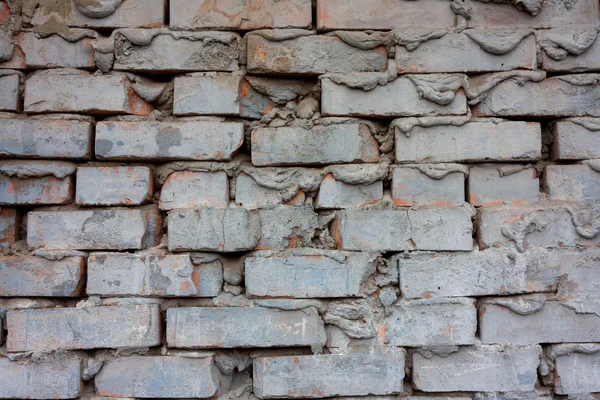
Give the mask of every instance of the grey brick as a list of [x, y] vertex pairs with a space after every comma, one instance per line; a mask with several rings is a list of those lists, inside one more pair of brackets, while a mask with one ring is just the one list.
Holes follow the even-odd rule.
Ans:
[[[493, 299], [481, 302], [479, 311], [480, 319], [480, 336], [483, 343], [515, 344], [519, 345], [541, 343], [578, 342], [600, 342], [600, 317], [592, 313], [580, 313], [571, 305], [556, 301], [547, 301], [540, 307], [536, 307], [525, 314], [519, 310], [498, 304]], [[510, 302], [523, 303], [523, 298], [507, 298]]]
[[[519, 253], [511, 249], [502, 249], [490, 248], [485, 250], [466, 253], [450, 252], [444, 253], [416, 252], [407, 257], [398, 259], [402, 295], [408, 298], [451, 297], [513, 294], [535, 292], [549, 292], [554, 290], [560, 274], [559, 252], [549, 253], [545, 250], [533, 249], [525, 253]], [[564, 264], [571, 265], [575, 258], [571, 260], [567, 258]], [[573, 257], [578, 253], [567, 252]]]
[[89, 255], [88, 262], [87, 294], [103, 296], [145, 296], [168, 297], [174, 296], [183, 297], [215, 297], [220, 293], [223, 282], [223, 270], [219, 261], [197, 265], [193, 265], [189, 255], [137, 255], [113, 253], [101, 253]]
[[96, 127], [96, 157], [103, 159], [135, 159], [158, 160], [216, 160], [223, 161], [230, 160], [243, 143], [244, 137], [243, 123], [236, 122], [173, 120], [160, 122], [154, 121], [135, 122], [113, 121], [100, 121]]
[[314, 201], [314, 205], [315, 209], [332, 209], [359, 208], [366, 205], [374, 203], [383, 198], [383, 181], [376, 181], [370, 184], [366, 184], [352, 185], [335, 179], [332, 174], [328, 174], [321, 183], [317, 194]]
[[43, 297], [76, 297], [81, 295], [85, 279], [85, 260], [81, 257], [67, 257], [60, 260], [52, 261], [44, 258], [31, 256], [9, 256], [0, 258], [0, 297], [38, 296]]
[[253, 376], [254, 394], [261, 399], [274, 398], [319, 398], [337, 396], [389, 395], [401, 392], [403, 387], [402, 383], [404, 376], [405, 352], [401, 349], [389, 347], [378, 351], [368, 352], [356, 352], [348, 354], [336, 354], [301, 356], [277, 357], [263, 357], [255, 358], [253, 364]]
[[396, 128], [396, 159], [399, 163], [414, 162], [418, 163], [427, 162], [455, 162], [464, 161], [468, 162], [497, 161], [533, 161], [541, 158], [541, 128], [539, 123], [535, 122], [505, 121], [495, 122], [483, 119], [468, 122], [461, 126], [441, 125], [426, 127], [414, 126], [410, 132], [410, 138]]
[[577, 246], [591, 246], [600, 242], [600, 237], [594, 235], [589, 223], [596, 213], [593, 209], [569, 210], [565, 208], [555, 208], [546, 209], [539, 207], [523, 207], [516, 207], [481, 210], [478, 215], [478, 240], [480, 248], [507, 246], [515, 246], [520, 250], [537, 246], [551, 248], [569, 248]]
[[8, 111], [17, 112], [22, 110], [20, 92], [20, 75], [16, 73], [10, 75], [6, 74], [0, 75], [0, 111]]
[[[316, 126], [311, 129], [296, 127], [266, 128], [257, 128], [252, 131], [252, 163], [257, 166], [287, 165], [294, 164], [326, 164], [364, 162], [377, 162], [379, 158], [379, 147], [366, 125], [362, 124], [335, 124], [327, 126]], [[339, 146], [339, 143], [344, 143], [344, 146]]]
[[258, 214], [241, 208], [199, 208], [197, 209], [183, 209], [170, 212], [168, 217], [169, 245], [170, 251], [193, 250], [227, 252], [233, 252], [253, 249], [257, 244], [260, 237], [260, 218]]
[[[571, 394], [576, 395], [584, 393], [592, 393], [600, 391], [600, 373], [599, 369], [600, 361], [600, 354], [596, 351], [589, 354], [575, 350], [571, 352], [562, 352], [555, 358], [555, 374], [554, 389], [557, 394], [564, 395]], [[563, 347], [562, 346], [553, 346], [553, 350], [558, 347]]]
[[[239, 69], [238, 62], [240, 36], [236, 33], [222, 32], [173, 32], [163, 29], [148, 33], [142, 29], [119, 32], [115, 35], [115, 59], [113, 69], [118, 70], [130, 71], [171, 72], [194, 71], [234, 71]], [[151, 40], [147, 42], [140, 42], [137, 36], [145, 35]]]
[[71, 211], [32, 211], [28, 215], [27, 245], [32, 249], [43, 247], [47, 249], [111, 250], [141, 249], [154, 246], [160, 241], [162, 234], [160, 214], [155, 206], [149, 206], [135, 209], [98, 209]]
[[425, 357], [418, 352], [413, 353], [412, 360], [412, 371], [413, 385], [415, 389], [426, 392], [438, 392], [461, 391], [471, 392], [476, 391], [492, 392], [496, 391], [501, 392], [515, 391], [520, 392], [530, 392], [534, 390], [537, 379], [537, 369], [540, 362], [541, 346], [532, 346], [517, 348], [503, 348], [496, 346], [480, 346], [478, 347], [460, 347], [457, 351], [447, 355], [441, 356], [433, 354], [429, 357]]
[[[430, 205], [445, 206], [459, 206], [465, 203], [465, 175], [460, 172], [450, 172], [439, 179], [435, 179], [420, 171], [419, 167], [397, 167], [392, 169], [392, 179], [391, 188], [393, 200], [396, 206]], [[435, 164], [429, 166], [435, 169]], [[428, 168], [425, 164], [423, 167]]]
[[357, 253], [322, 250], [299, 249], [280, 254], [273, 254], [269, 252], [258, 252], [245, 259], [245, 286], [247, 295], [261, 297], [283, 297], [304, 298], [321, 297], [325, 298], [363, 296], [367, 294], [368, 289], [372, 289], [371, 275], [375, 272], [375, 256], [367, 253]]
[[287, 311], [257, 307], [240, 307], [224, 308], [213, 307], [209, 308], [171, 308], [167, 310], [167, 342], [169, 347], [180, 348], [228, 348], [275, 347], [320, 346], [325, 344], [326, 338], [324, 324], [316, 309], [310, 309]]
[[24, 54], [25, 69], [35, 69], [39, 68], [43, 69], [61, 67], [91, 69], [95, 68], [94, 57], [93, 38], [85, 37], [77, 41], [68, 41], [57, 35], [53, 35], [45, 38], [39, 37], [33, 32], [23, 32], [15, 37], [15, 44]]
[[368, 50], [364, 50], [348, 45], [335, 36], [311, 35], [298, 37], [293, 39], [278, 41], [271, 41], [258, 34], [249, 34], [248, 39], [248, 72], [253, 73], [286, 74], [308, 74], [315, 75], [327, 73], [337, 73], [383, 71], [387, 69], [388, 56], [385, 47], [379, 46]]
[[[600, 158], [600, 149], [597, 145], [598, 138], [600, 137], [600, 132], [590, 129], [594, 125], [600, 123], [600, 119], [590, 118], [579, 118], [575, 120], [566, 119], [554, 122], [552, 125], [553, 138], [554, 138], [551, 156], [555, 160], [572, 160]], [[581, 123], [589, 124], [587, 128]]]
[[96, 167], [77, 167], [76, 196], [76, 202], [78, 205], [107, 206], [111, 205], [115, 206], [122, 205], [140, 205], [151, 200], [153, 193], [153, 181], [152, 172], [149, 167], [137, 166], [100, 166]]
[[429, 208], [423, 207], [415, 210], [408, 210], [408, 218], [412, 228], [412, 240], [414, 244], [414, 248], [418, 250], [434, 250], [471, 251], [473, 248], [473, 240], [472, 238], [473, 226], [471, 219], [471, 209], [464, 207], [433, 207]]
[[408, 1], [384, 0], [372, 0], [364, 2], [352, 3], [342, 0], [320, 0], [317, 4], [317, 26], [319, 30], [349, 29], [347, 30], [363, 29], [384, 30], [410, 27], [449, 28], [455, 25], [456, 16], [446, 5], [436, 0], [425, 0], [418, 4]]
[[[416, 49], [407, 50], [404, 46], [396, 46], [396, 53], [395, 57], [399, 72], [408, 73], [448, 73], [452, 72], [475, 73], [513, 70], [514, 69], [533, 69], [537, 68], [536, 51], [536, 42], [533, 34], [526, 37], [510, 51], [503, 54], [493, 54], [483, 49], [479, 44], [472, 40], [468, 34], [463, 31], [462, 33], [448, 33], [438, 39], [431, 39], [419, 44]], [[494, 30], [490, 30], [485, 33], [494, 34]]]
[[73, 120], [12, 119], [0, 118], [0, 157], [29, 158], [87, 159], [91, 158], [92, 150], [92, 123]]
[[72, 176], [68, 176], [63, 179], [60, 179], [54, 176], [30, 177], [26, 179], [22, 179], [16, 176], [12, 176], [0, 175], [0, 205], [40, 205], [67, 204], [72, 202], [74, 195], [74, 180]]
[[83, 386], [81, 375], [81, 362], [76, 355], [67, 354], [57, 357], [35, 361], [24, 362], [20, 361], [12, 361], [5, 357], [0, 358], [0, 398], [31, 399], [70, 399], [79, 397]]
[[467, 110], [466, 97], [463, 91], [458, 91], [454, 100], [448, 105], [440, 105], [422, 98], [417, 91], [416, 86], [407, 78], [401, 77], [383, 86], [379, 86], [367, 92], [359, 88], [352, 88], [334, 83], [329, 79], [322, 79], [322, 114], [329, 116], [357, 116], [380, 117], [396, 117], [422, 115], [428, 116], [435, 115], [459, 115], [466, 114]]
[[532, 167], [526, 167], [507, 164], [485, 164], [471, 167], [467, 181], [468, 189], [468, 196], [470, 203], [474, 206], [492, 206], [506, 204], [520, 205], [536, 203], [540, 200], [539, 182], [536, 169]]
[[296, 206], [280, 206], [272, 208], [257, 210], [260, 220], [260, 239], [256, 247], [257, 250], [272, 250], [292, 248], [312, 247], [312, 240], [315, 235], [316, 229], [320, 227], [319, 223], [318, 216], [310, 206], [294, 207]]
[[214, 363], [214, 358], [208, 355], [202, 358], [169, 356], [134, 356], [117, 358], [105, 364], [95, 378], [96, 391], [100, 396], [117, 397], [156, 398], [207, 398], [215, 396], [219, 390], [222, 375]]
[[26, 80], [25, 91], [24, 110], [28, 113], [45, 113], [49, 112], [62, 113], [85, 113], [95, 115], [114, 115], [123, 114], [148, 115], [153, 109], [152, 105], [143, 100], [135, 93], [131, 82], [125, 75], [102, 75], [96, 76], [84, 71], [69, 69], [51, 70], [37, 71]]
[[550, 200], [557, 201], [588, 202], [596, 202], [600, 201], [600, 171], [597, 171], [588, 165], [547, 165], [544, 171], [544, 185]]
[[477, 325], [477, 316], [474, 299], [464, 298], [455, 298], [453, 299], [434, 299], [400, 300], [391, 307], [391, 314], [385, 318], [386, 334], [386, 343], [390, 345], [414, 347], [430, 346], [465, 345], [474, 344]]
[[223, 73], [198, 73], [190, 76], [176, 77], [174, 85], [174, 94], [173, 115], [209, 115], [240, 116], [240, 84], [243, 77], [242, 75]]
[[63, 349], [132, 348], [147, 347], [159, 345], [161, 341], [161, 328], [160, 311], [158, 305], [132, 305], [127, 306], [92, 307], [82, 308], [33, 309], [7, 312], [7, 351], [12, 352], [39, 351], [49, 351]]
[[229, 193], [229, 180], [227, 175], [224, 171], [212, 172], [202, 172], [182, 171], [171, 173], [163, 184], [160, 196], [159, 207], [164, 210], [182, 209], [200, 207], [209, 207], [224, 208], [228, 206], [230, 198]]
[[541, 117], [600, 116], [600, 107], [596, 101], [600, 94], [600, 86], [595, 83], [600, 78], [600, 74], [574, 74], [547, 78], [540, 82], [518, 82], [514, 80], [506, 80], [498, 85], [489, 92], [483, 101], [473, 108], [473, 115], [478, 116], [507, 116], [514, 117], [518, 116]]
[[249, 30], [269, 28], [306, 28], [310, 26], [312, 17], [310, 0], [262, 0], [256, 3], [245, 2], [241, 3], [223, 3], [216, 7], [207, 9], [200, 7], [199, 9], [197, 0], [174, 0], [170, 5], [170, 28], [175, 29], [198, 29]]

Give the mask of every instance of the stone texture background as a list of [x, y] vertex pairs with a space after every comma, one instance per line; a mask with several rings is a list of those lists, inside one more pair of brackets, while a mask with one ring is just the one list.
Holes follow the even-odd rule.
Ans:
[[0, 399], [204, 398], [248, 400], [279, 398], [337, 398], [377, 400], [593, 400], [600, 391], [600, 54], [599, 0], [0, 0]]

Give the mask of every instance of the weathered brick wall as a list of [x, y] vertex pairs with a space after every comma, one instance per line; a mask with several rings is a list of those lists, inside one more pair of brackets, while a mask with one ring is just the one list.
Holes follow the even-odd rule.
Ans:
[[517, 400], [598, 398], [600, 391], [600, 51], [599, 0], [0, 0], [0, 398], [38, 399], [167, 398], [210, 398], [233, 400], [370, 396], [374, 400]]

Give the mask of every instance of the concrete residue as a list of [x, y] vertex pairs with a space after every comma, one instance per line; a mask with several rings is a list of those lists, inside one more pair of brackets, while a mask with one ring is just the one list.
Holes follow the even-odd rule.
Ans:
[[367, 301], [362, 298], [357, 300], [345, 300], [333, 301], [329, 303], [327, 310], [323, 317], [324, 322], [338, 327], [348, 336], [355, 339], [363, 339], [375, 337], [377, 333], [373, 317], [373, 313]]
[[0, 164], [0, 174], [8, 176], [15, 176], [21, 179], [36, 178], [47, 176], [54, 176], [60, 179], [64, 178], [75, 173], [76, 168], [76, 164], [70, 162], [60, 161], [43, 161], [33, 160], [29, 161], [15, 160], [3, 160]]
[[577, 234], [586, 239], [595, 239], [600, 233], [600, 205], [596, 204], [590, 209], [578, 210], [570, 207], [566, 208], [571, 216], [573, 224], [576, 228]]
[[589, 73], [591, 74], [581, 74], [565, 75], [557, 76], [556, 79], [560, 79], [562, 81], [570, 84], [574, 86], [594, 86], [599, 84], [600, 80], [600, 74], [595, 74]]
[[509, 71], [485, 74], [471, 77], [468, 78], [468, 85], [465, 89], [470, 105], [475, 105], [484, 100], [488, 92], [506, 80], [513, 80], [522, 85], [526, 82], [540, 82], [546, 78], [546, 71], [536, 71], [514, 70], [513, 71]]
[[390, 130], [396, 128], [406, 136], [410, 138], [412, 129], [417, 126], [420, 127], [447, 126], [462, 126], [470, 121], [472, 116], [467, 115], [465, 116], [453, 116], [431, 117], [419, 117], [401, 118], [393, 120], [390, 125]]
[[91, 18], [104, 18], [109, 16], [113, 14], [122, 3], [125, 0], [74, 0], [74, 3], [77, 9], [83, 14]]
[[223, 374], [228, 375], [232, 373], [236, 370], [239, 372], [243, 372], [252, 365], [252, 360], [247, 353], [244, 353], [234, 350], [230, 352], [226, 352], [220, 351], [215, 353], [215, 364]]
[[44, 258], [51, 261], [56, 261], [61, 260], [68, 257], [87, 257], [89, 253], [85, 252], [76, 250], [51, 250], [39, 249], [32, 252], [31, 251], [31, 255]]
[[582, 164], [586, 165], [596, 172], [599, 172], [600, 174], [600, 159], [592, 159], [590, 160], [586, 160], [582, 161]]
[[258, 92], [269, 97], [274, 103], [282, 105], [298, 97], [308, 95], [313, 89], [314, 83], [310, 81], [304, 81], [288, 79], [278, 79], [263, 77], [246, 76], [246, 81]]
[[547, 300], [547, 296], [543, 294], [532, 294], [530, 295], [526, 295], [511, 297], [502, 297], [488, 298], [483, 301], [483, 304], [491, 304], [505, 307], [518, 314], [523, 315], [529, 315], [537, 312], [541, 310]]
[[558, 61], [564, 60], [569, 55], [582, 55], [594, 42], [598, 34], [598, 27], [570, 27], [568, 28], [557, 28], [545, 30], [540, 30], [536, 31], [536, 37], [539, 47], [552, 59]]
[[472, 13], [472, 7], [469, 2], [469, 0], [453, 0], [450, 6], [455, 15], [458, 15], [464, 17], [466, 21], [467, 20], [471, 19]]
[[8, 35], [0, 37], [0, 63], [8, 61], [12, 59], [14, 52], [14, 45], [11, 38]]
[[519, 172], [533, 167], [531, 164], [505, 164], [497, 166], [491, 165], [490, 166], [495, 168], [498, 172], [499, 176], [503, 177], [505, 176], [509, 176]]
[[282, 41], [295, 39], [300, 37], [316, 35], [316, 31], [307, 30], [299, 29], [267, 29], [263, 30], [256, 30], [249, 33], [253, 35], [258, 35], [269, 41], [277, 42]]
[[459, 346], [430, 346], [418, 348], [416, 351], [425, 358], [430, 359], [434, 356], [441, 357], [447, 357], [450, 355], [459, 351]]
[[488, 3], [507, 4], [511, 5], [520, 11], [525, 11], [534, 16], [538, 15], [542, 8], [543, 0], [474, 0], [479, 2]]
[[326, 303], [318, 300], [302, 299], [297, 300], [293, 299], [255, 299], [254, 302], [256, 305], [261, 307], [278, 309], [287, 311], [296, 310], [301, 310], [311, 308], [318, 310], [319, 313], [324, 313], [327, 307]]
[[467, 77], [463, 74], [428, 74], [426, 75], [405, 75], [415, 86], [420, 96], [421, 97], [441, 105], [448, 105], [454, 101], [457, 89], [467, 86]]
[[398, 75], [397, 66], [394, 60], [388, 60], [388, 67], [386, 71], [382, 72], [357, 72], [340, 74], [334, 73], [321, 75], [318, 79], [329, 79], [337, 84], [344, 85], [351, 88], [358, 88], [367, 91], [372, 90], [378, 86], [383, 86], [395, 80]]
[[408, 29], [395, 29], [391, 34], [394, 39], [394, 43], [398, 45], [403, 46], [409, 51], [413, 51], [422, 43], [429, 40], [441, 38], [450, 32], [448, 29], [415, 28], [414, 28]]
[[563, 344], [555, 344], [548, 348], [546, 354], [550, 360], [555, 360], [557, 357], [569, 355], [573, 353], [594, 354], [600, 351], [600, 344], [596, 343], [565, 343]]
[[491, 54], [500, 55], [507, 54], [516, 48], [524, 38], [534, 33], [531, 29], [496, 30], [495, 30], [469, 29], [462, 32], [481, 47], [482, 49]]
[[525, 251], [525, 239], [527, 234], [537, 231], [541, 231], [547, 227], [547, 223], [541, 219], [536, 215], [525, 215], [523, 218], [510, 225], [503, 227], [501, 231], [502, 235], [514, 242], [518, 251], [522, 253]]
[[403, 168], [414, 168], [419, 170], [420, 172], [433, 179], [438, 180], [445, 178], [448, 175], [452, 173], [462, 173], [465, 177], [469, 175], [469, 167], [465, 165], [461, 164], [449, 163], [440, 163], [438, 164], [404, 164], [400, 166]]

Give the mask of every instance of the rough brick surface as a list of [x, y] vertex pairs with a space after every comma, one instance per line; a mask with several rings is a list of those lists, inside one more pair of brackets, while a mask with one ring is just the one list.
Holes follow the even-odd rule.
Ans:
[[20, 215], [18, 211], [14, 208], [0, 207], [0, 243], [7, 244], [13, 244], [19, 239], [20, 233]]
[[439, 115], [461, 115], [467, 112], [466, 98], [463, 91], [459, 90], [454, 100], [449, 105], [440, 105], [421, 97], [415, 86], [408, 78], [401, 77], [383, 86], [379, 86], [368, 92], [358, 88], [350, 88], [327, 79], [322, 79], [322, 111], [324, 115], [339, 116], [391, 117], [396, 117], [422, 115], [430, 116]]
[[128, 78], [122, 75], [93, 76], [83, 72], [74, 70], [49, 70], [35, 73], [27, 79], [25, 90], [24, 111], [30, 113], [43, 113], [47, 112], [62, 113], [69, 112], [102, 115], [124, 114], [147, 115], [152, 111], [152, 106], [137, 95]]
[[[343, 42], [340, 38], [333, 36], [300, 36], [292, 39], [281, 41], [271, 41], [258, 34], [249, 34], [248, 39], [248, 71], [252, 73], [299, 74], [312, 74], [361, 72], [384, 71], [387, 67], [387, 50], [382, 46], [366, 50], [353, 47]], [[349, 63], [350, 58], [353, 62]]]
[[62, 204], [72, 203], [74, 191], [73, 177], [69, 176], [63, 179], [60, 179], [53, 176], [48, 176], [36, 178], [21, 179], [16, 177], [11, 177], [0, 175], [0, 205], [39, 205]]
[[[541, 131], [539, 123], [508, 121], [498, 123], [483, 120], [470, 122], [460, 126], [442, 124], [437, 126], [425, 127], [416, 126], [412, 128], [409, 137], [396, 128], [396, 158], [399, 163], [412, 162], [479, 162], [491, 160], [496, 161], [525, 161], [536, 160], [541, 157]], [[478, 142], [478, 146], [471, 145]]]
[[414, 347], [427, 346], [469, 345], [474, 343], [477, 323], [475, 300], [466, 298], [458, 298], [454, 299], [435, 299], [401, 300], [392, 306], [391, 316], [386, 317], [386, 338], [389, 345]]
[[537, 380], [537, 369], [540, 362], [541, 346], [534, 346], [515, 348], [499, 348], [491, 346], [481, 346], [480, 348], [472, 347], [462, 347], [448, 355], [440, 356], [434, 354], [427, 357], [417, 352], [413, 353], [412, 364], [413, 381], [416, 389], [427, 392], [468, 391], [482, 391], [486, 392], [503, 391], [514, 391], [529, 392], [534, 390], [534, 386]]
[[136, 356], [120, 358], [110, 362], [105, 365], [95, 379], [95, 385], [99, 395], [111, 397], [128, 397], [157, 398], [171, 396], [177, 398], [206, 398], [211, 397], [219, 391], [220, 371], [215, 367], [213, 357], [208, 356], [201, 358], [146, 356]]
[[155, 206], [136, 209], [102, 209], [71, 211], [34, 211], [28, 214], [28, 228], [27, 243], [30, 248], [94, 250], [101, 249], [123, 250], [128, 249], [141, 249], [155, 245], [160, 238], [161, 219]]
[[225, 252], [233, 252], [253, 249], [257, 244], [260, 237], [260, 218], [255, 212], [251, 212], [241, 208], [201, 208], [197, 209], [184, 209], [171, 212], [168, 219], [169, 227], [169, 249], [173, 251], [190, 250], [195, 250]]
[[168, 210], [201, 207], [214, 207], [223, 208], [228, 206], [229, 202], [229, 181], [227, 175], [223, 172], [208, 173], [200, 172], [177, 172], [170, 175], [163, 185], [160, 196], [160, 200], [159, 207], [164, 210]]
[[83, 385], [81, 378], [81, 360], [75, 356], [68, 355], [61, 358], [25, 363], [17, 361], [11, 361], [7, 358], [0, 358], [0, 368], [3, 372], [0, 376], [0, 397], [5, 398], [38, 399], [42, 398], [61, 399], [77, 398], [81, 393]]
[[[311, 130], [300, 128], [267, 128], [252, 130], [252, 161], [254, 165], [261, 166], [299, 164], [327, 164], [361, 162], [377, 162], [379, 158], [379, 148], [366, 125], [358, 124], [342, 124], [312, 128]], [[338, 143], [344, 143], [344, 147], [337, 146]]]
[[[136, 305], [134, 306], [123, 306], [51, 309], [45, 310], [33, 310], [11, 311], [7, 312], [7, 328], [9, 333], [7, 337], [7, 351], [12, 352], [35, 351], [49, 351], [61, 349], [129, 348], [155, 346], [161, 343], [161, 325], [158, 305]], [[111, 329], [112, 324], [119, 327], [119, 329]]]
[[21, 111], [21, 103], [19, 91], [20, 91], [20, 79], [19, 75], [15, 73], [10, 75], [0, 75], [0, 111], [9, 111], [16, 112]]
[[[437, 175], [427, 174], [428, 171], [419, 166], [414, 166], [410, 167], [404, 167], [394, 168], [392, 172], [392, 183], [391, 190], [394, 203], [398, 206], [428, 205], [449, 206], [461, 206], [465, 201], [465, 174], [459, 171], [453, 172], [451, 170], [443, 171], [441, 175]], [[430, 167], [435, 169], [435, 165]]]
[[68, 257], [61, 260], [51, 261], [40, 257], [26, 256], [12, 256], [8, 257], [0, 257], [0, 297], [30, 296], [35, 297], [77, 297], [81, 295], [85, 278], [85, 260], [81, 257]]
[[0, 0], [0, 398], [109, 400], [203, 398], [226, 400], [280, 399], [413, 400], [600, 400], [600, 108], [600, 4], [595, 0]]
[[468, 194], [470, 203], [474, 206], [492, 206], [506, 204], [512, 204], [519, 205], [535, 203], [540, 200], [539, 185], [539, 180], [537, 176], [537, 171], [532, 167], [515, 166], [509, 165], [497, 164], [474, 167], [470, 169], [468, 180]]
[[86, 290], [88, 295], [110, 296], [146, 296], [169, 297], [175, 296], [188, 297], [215, 297], [220, 293], [223, 282], [223, 272], [222, 267], [218, 261], [193, 266], [189, 255], [167, 255], [163, 256], [149, 255], [131, 255], [115, 253], [99, 253], [90, 255], [88, 259], [87, 280]]
[[324, 298], [362, 296], [371, 287], [370, 277], [375, 271], [374, 257], [367, 253], [356, 253], [332, 251], [316, 251], [292, 250], [286, 254], [276, 255], [267, 252], [263, 254], [258, 253], [246, 259], [245, 266], [245, 283], [248, 295], [260, 297]]
[[96, 127], [96, 135], [95, 150], [97, 158], [111, 159], [181, 160], [229, 160], [237, 151], [243, 142], [243, 127], [242, 123], [211, 121], [183, 121], [157, 122], [153, 121], [135, 122], [112, 122], [99, 122]]
[[12, 119], [0, 118], [0, 157], [26, 158], [87, 159], [91, 156], [93, 146], [92, 137], [93, 128], [89, 122], [81, 122], [73, 120]]
[[[260, 399], [285, 397], [292, 398], [318, 398], [336, 396], [349, 396], [384, 395], [402, 392], [402, 381], [404, 374], [405, 353], [401, 350], [388, 347], [386, 352], [372, 353], [357, 353], [345, 355], [339, 354], [285, 357], [263, 357], [254, 359], [253, 368], [254, 392]], [[377, 384], [365, 386], [364, 382], [376, 382]]]
[[447, 5], [435, 0], [428, 0], [418, 4], [403, 0], [377, 0], [365, 2], [353, 3], [342, 0], [322, 0], [317, 2], [317, 29], [328, 30], [340, 29], [344, 30], [363, 29], [389, 29], [426, 26], [432, 28], [444, 28], [454, 26], [456, 17]]
[[540, 82], [531, 82], [519, 83], [513, 80], [503, 82], [490, 91], [484, 100], [474, 108], [474, 114], [478, 116], [510, 116], [551, 117], [600, 116], [600, 108], [594, 100], [600, 95], [600, 88], [597, 83], [600, 75], [596, 74], [580, 74], [547, 78]]
[[579, 313], [575, 305], [554, 301], [524, 300], [525, 305], [521, 307], [517, 304], [513, 306], [513, 302], [518, 303], [520, 298], [508, 299], [506, 306], [502, 304], [502, 299], [499, 304], [483, 302], [480, 306], [480, 335], [483, 343], [513, 344], [521, 345], [539, 343], [582, 342], [596, 342], [600, 341], [599, 337], [600, 317], [592, 313]]
[[555, 362], [555, 393], [564, 395], [569, 394], [590, 393], [599, 391], [600, 386], [598, 366], [598, 360], [600, 356], [597, 351], [588, 354], [576, 350], [570, 351], [561, 349], [564, 345], [553, 346], [553, 351], [558, 352]]
[[[214, 32], [187, 33], [156, 31], [147, 32], [134, 30], [116, 34], [115, 39], [114, 70], [131, 71], [233, 71], [239, 69], [237, 57], [238, 57], [240, 36], [234, 33]], [[139, 35], [146, 35], [147, 41], [139, 41]], [[179, 57], [181, 51], [187, 57]]]
[[580, 122], [593, 124], [598, 120], [591, 118], [572, 120], [566, 119], [555, 122], [552, 126], [553, 138], [552, 157], [557, 160], [572, 160], [600, 158], [600, 150], [595, 146], [598, 136], [598, 131], [588, 128]]
[[77, 176], [76, 185], [77, 189], [75, 202], [80, 205], [99, 206], [140, 205], [150, 200], [153, 193], [153, 184], [152, 171], [147, 167], [128, 167], [105, 166], [101, 167], [79, 167], [77, 170]]
[[550, 199], [558, 201], [593, 202], [600, 201], [600, 173], [590, 165], [574, 165], [562, 166], [557, 165], [555, 166], [546, 166], [544, 173], [544, 183]]
[[167, 342], [170, 347], [179, 348], [237, 348], [260, 347], [285, 347], [306, 346], [324, 344], [326, 339], [324, 325], [316, 309], [287, 311], [257, 307], [234, 307], [232, 308], [181, 308], [169, 310], [167, 316]]
[[174, 0], [170, 5], [170, 26], [174, 29], [192, 30], [197, 29], [203, 29], [248, 30], [270, 28], [307, 28], [311, 23], [311, 0], [287, 0], [283, 1], [273, 0], [264, 0], [252, 2], [230, 3], [225, 2], [223, 6], [216, 8], [211, 6], [210, 1], [184, 0]]
[[192, 76], [179, 77], [175, 79], [174, 100], [173, 111], [174, 115], [218, 115], [233, 116], [240, 115], [240, 84], [243, 76], [224, 73], [209, 73], [205, 74], [196, 74]]

